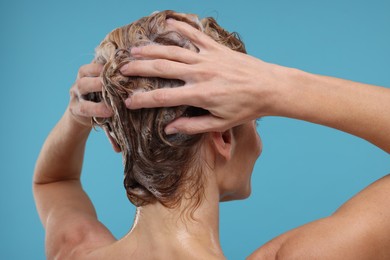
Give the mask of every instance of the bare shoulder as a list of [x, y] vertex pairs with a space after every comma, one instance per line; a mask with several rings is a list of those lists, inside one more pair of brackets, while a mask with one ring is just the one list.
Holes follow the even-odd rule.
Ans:
[[334, 260], [341, 259], [345, 260], [374, 259], [390, 259], [390, 176], [387, 175], [369, 186], [348, 201], [343, 205], [331, 216], [312, 222], [283, 234], [267, 243], [255, 251], [252, 255], [248, 257], [248, 260], [289, 259], [330, 259]]
[[90, 256], [93, 252], [101, 250], [114, 244], [116, 240], [109, 230], [101, 223], [93, 219], [89, 220], [85, 218], [76, 219], [76, 217], [73, 224], [60, 226], [55, 223], [52, 224], [57, 226], [57, 231], [47, 233], [46, 242], [46, 249], [47, 259], [99, 259], [97, 258], [91, 258]]

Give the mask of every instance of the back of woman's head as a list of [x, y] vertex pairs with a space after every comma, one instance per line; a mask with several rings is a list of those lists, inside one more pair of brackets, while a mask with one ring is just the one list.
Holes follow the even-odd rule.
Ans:
[[245, 52], [244, 45], [235, 34], [229, 33], [219, 26], [213, 18], [207, 18], [200, 20], [195, 15], [181, 14], [170, 11], [163, 11], [154, 13], [130, 24], [116, 29], [107, 35], [96, 50], [95, 62], [103, 64], [104, 68], [102, 73], [103, 83], [102, 99], [115, 112], [111, 118], [94, 118], [94, 124], [105, 128], [120, 147], [123, 157], [125, 179], [124, 184], [129, 199], [135, 206], [143, 206], [157, 201], [168, 207], [175, 207], [184, 196], [192, 199], [195, 205], [200, 204], [203, 194], [203, 187], [204, 181], [201, 164], [197, 153], [202, 139], [202, 135], [165, 135], [164, 128], [170, 121], [182, 116], [196, 116], [208, 112], [197, 108], [186, 106], [132, 110], [126, 108], [124, 100], [134, 92], [165, 88], [180, 87], [185, 83], [175, 79], [167, 79], [148, 77], [129, 77], [121, 75], [120, 68], [125, 64], [135, 60], [130, 53], [131, 47], [154, 44], [179, 46], [193, 51], [198, 51], [197, 47], [177, 32], [168, 30], [166, 26], [166, 19], [171, 18], [185, 22], [208, 35], [216, 41], [236, 51]]

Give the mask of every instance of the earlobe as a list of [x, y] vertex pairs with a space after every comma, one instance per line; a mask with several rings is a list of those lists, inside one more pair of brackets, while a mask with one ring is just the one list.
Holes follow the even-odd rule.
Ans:
[[224, 132], [213, 132], [212, 135], [213, 142], [217, 153], [228, 161], [229, 160], [231, 159], [232, 151], [232, 145], [233, 139], [232, 130], [230, 129]]
[[103, 128], [105, 133], [109, 140], [115, 152], [119, 153], [120, 151], [121, 153], [121, 149], [116, 141], [111, 135], [108, 129], [104, 126]]

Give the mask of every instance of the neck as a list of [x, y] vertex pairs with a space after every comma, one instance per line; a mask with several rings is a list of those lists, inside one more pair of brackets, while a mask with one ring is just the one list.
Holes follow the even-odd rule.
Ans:
[[172, 209], [167, 208], [158, 203], [138, 208], [135, 221], [132, 229], [126, 238], [132, 240], [135, 238], [141, 252], [156, 252], [161, 259], [165, 259], [164, 253], [167, 259], [174, 259], [178, 258], [185, 259], [224, 259], [219, 240], [219, 192], [217, 187], [209, 182], [205, 187], [205, 196], [197, 209], [191, 215], [191, 210], [188, 210], [189, 201], [184, 200], [179, 207]]

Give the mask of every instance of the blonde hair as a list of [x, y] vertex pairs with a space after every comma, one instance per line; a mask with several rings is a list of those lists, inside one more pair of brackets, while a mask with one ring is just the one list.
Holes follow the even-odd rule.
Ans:
[[245, 52], [244, 45], [235, 33], [230, 33], [220, 27], [213, 18], [205, 18], [200, 21], [196, 15], [177, 13], [173, 11], [162, 11], [142, 18], [128, 25], [116, 29], [109, 33], [96, 49], [95, 62], [103, 64], [104, 68], [102, 73], [103, 83], [103, 92], [101, 97], [108, 106], [115, 112], [111, 118], [94, 118], [94, 125], [106, 128], [122, 150], [125, 177], [124, 184], [129, 199], [135, 206], [141, 206], [158, 201], [167, 207], [173, 207], [179, 204], [184, 195], [191, 197], [195, 207], [200, 204], [204, 193], [202, 167], [197, 161], [197, 154], [202, 135], [187, 135], [179, 134], [167, 136], [164, 131], [165, 126], [174, 119], [183, 116], [197, 116], [208, 112], [202, 109], [186, 106], [132, 110], [126, 108], [124, 101], [127, 97], [136, 91], [149, 91], [153, 89], [179, 87], [185, 83], [176, 79], [167, 79], [147, 77], [129, 77], [121, 75], [120, 68], [125, 64], [136, 59], [130, 55], [130, 49], [135, 46], [142, 46], [151, 44], [172, 45], [198, 52], [198, 48], [186, 38], [175, 31], [168, 31], [166, 25], [166, 19], [170, 18], [185, 22], [208, 35], [216, 41], [236, 51]]

